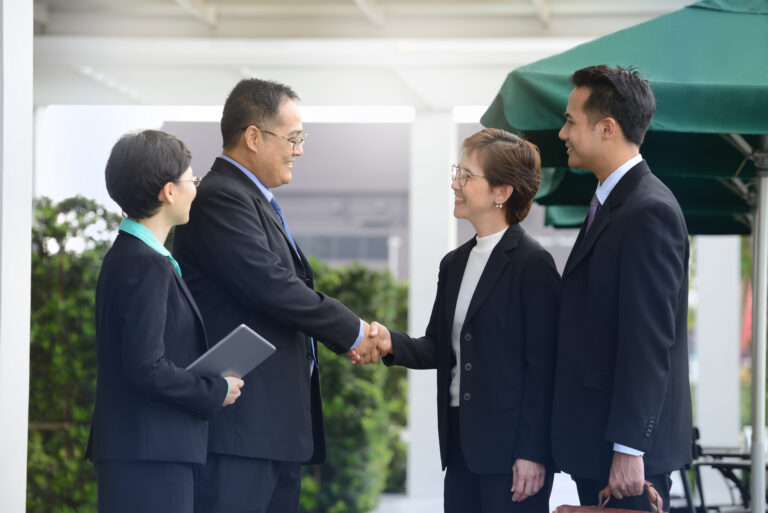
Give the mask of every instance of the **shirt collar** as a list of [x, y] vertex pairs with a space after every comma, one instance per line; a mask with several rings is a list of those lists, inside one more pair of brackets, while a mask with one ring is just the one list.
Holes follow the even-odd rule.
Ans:
[[262, 183], [253, 173], [238, 162], [227, 156], [223, 154], [219, 157], [229, 162], [235, 166], [243, 172], [260, 190], [265, 197], [266, 197], [267, 201], [271, 201], [274, 197], [270, 190], [262, 184]]
[[137, 238], [146, 244], [155, 251], [163, 256], [168, 257], [180, 276], [182, 275], [178, 264], [164, 245], [158, 240], [150, 229], [138, 222], [128, 218], [124, 218], [120, 225], [119, 230], [129, 234]]
[[604, 204], [612, 190], [626, 173], [632, 168], [643, 160], [642, 156], [638, 154], [627, 161], [620, 166], [605, 179], [602, 183], [597, 185], [596, 195], [601, 205]]

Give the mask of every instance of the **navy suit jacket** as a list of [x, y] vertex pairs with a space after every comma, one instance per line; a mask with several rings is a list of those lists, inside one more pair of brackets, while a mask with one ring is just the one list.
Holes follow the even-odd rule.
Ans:
[[[460, 372], [460, 437], [465, 460], [469, 469], [476, 474], [509, 474], [517, 457], [551, 466], [550, 432], [551, 404], [559, 295], [559, 276], [551, 256], [517, 224], [508, 228], [491, 254], [471, 299], [460, 336], [461, 365]], [[437, 294], [425, 336], [415, 339], [402, 332], [392, 332], [393, 354], [383, 359], [386, 365], [401, 365], [415, 369], [437, 368], [438, 431], [443, 469], [448, 463], [448, 427], [449, 389], [455, 358], [450, 339], [458, 295], [469, 255], [476, 242], [474, 238], [444, 257], [440, 265]]]
[[613, 455], [613, 443], [619, 443], [644, 452], [645, 475], [656, 475], [680, 468], [691, 460], [691, 403], [688, 374], [687, 315], [689, 245], [686, 225], [679, 204], [668, 188], [650, 172], [648, 165], [643, 161], [632, 168], [617, 184], [597, 214], [588, 233], [582, 228], [563, 273], [553, 417], [553, 450], [556, 462], [562, 470], [581, 478], [607, 480]]
[[227, 392], [227, 385], [224, 379], [198, 377], [183, 369], [208, 349], [201, 316], [190, 293], [169, 260], [132, 235], [120, 231], [113, 245], [104, 257], [96, 289], [96, 326], [98, 377], [95, 406], [86, 456], [95, 462], [103, 460], [146, 460], [203, 463], [206, 457], [208, 418], [220, 409]]
[[255, 184], [240, 170], [228, 161], [218, 158], [202, 182], [192, 206], [189, 224], [177, 227], [174, 239], [174, 253], [182, 269], [186, 281], [200, 308], [210, 337], [216, 340], [244, 322], [276, 346], [277, 351], [262, 364], [246, 376], [243, 394], [233, 406], [227, 408], [210, 423], [209, 451], [215, 453], [287, 461], [316, 463], [325, 460], [325, 443], [318, 368], [310, 375], [312, 356], [311, 337], [322, 342], [337, 354], [345, 353], [358, 338], [360, 319], [338, 301], [313, 290], [312, 268], [302, 254], [294, 251], [278, 215]]

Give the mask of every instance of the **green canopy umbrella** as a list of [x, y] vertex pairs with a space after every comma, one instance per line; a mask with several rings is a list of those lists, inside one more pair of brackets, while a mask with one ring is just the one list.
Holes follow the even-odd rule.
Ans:
[[[667, 15], [579, 46], [557, 55], [519, 68], [510, 73], [496, 98], [482, 119], [483, 124], [522, 132], [540, 147], [544, 166], [563, 168], [564, 172], [553, 173], [554, 182], [546, 183], [536, 201], [545, 205], [587, 205], [595, 188], [572, 190], [563, 143], [557, 137], [570, 91], [569, 76], [576, 69], [594, 64], [636, 66], [651, 84], [657, 101], [657, 109], [641, 152], [657, 176], [667, 183], [678, 198], [689, 197], [684, 179], [672, 185], [667, 176], [711, 178], [713, 186], [726, 192], [709, 205], [721, 231], [696, 221], [681, 200], [692, 233], [745, 233], [743, 218], [754, 205], [754, 186], [749, 187], [756, 174], [755, 164], [730, 144], [721, 134], [740, 134], [751, 147], [759, 146], [759, 134], [768, 134], [768, 3], [764, 0], [706, 0]], [[559, 208], [548, 216], [555, 225], [573, 226], [560, 223]], [[549, 194], [568, 199], [563, 202], [550, 199]], [[742, 208], [732, 212], [735, 200]], [[720, 200], [724, 208], [719, 212]]]
[[547, 222], [556, 226], [580, 226], [596, 184], [592, 175], [568, 168], [565, 149], [557, 134], [564, 121], [564, 112], [571, 89], [569, 78], [573, 70], [596, 64], [635, 66], [650, 83], [656, 98], [657, 110], [640, 151], [655, 174], [667, 184], [679, 200], [691, 233], [753, 233], [755, 262], [754, 271], [755, 294], [754, 309], [753, 379], [752, 512], [765, 512], [765, 369], [766, 311], [768, 307], [768, 87], [768, 0], [704, 0], [672, 13], [598, 39], [549, 58], [518, 68], [509, 74], [500, 91], [482, 118], [482, 124], [520, 132], [540, 147], [545, 172], [537, 202], [545, 205]]

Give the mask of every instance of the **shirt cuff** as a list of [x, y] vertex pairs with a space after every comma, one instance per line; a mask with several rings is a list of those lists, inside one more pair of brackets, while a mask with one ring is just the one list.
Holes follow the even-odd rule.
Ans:
[[226, 380], [222, 375], [222, 380], [223, 378], [227, 386], [227, 389], [224, 400], [225, 402], [229, 394], [230, 389], [230, 385], [228, 380]]
[[364, 336], [365, 331], [364, 328], [364, 324], [362, 320], [360, 320], [360, 325], [359, 334], [356, 340], [353, 345], [349, 348], [349, 350], [353, 350], [354, 349], [359, 345], [362, 340]]
[[619, 452], [633, 456], [643, 456], [644, 452], [616, 443], [614, 443], [613, 449], [615, 452]]

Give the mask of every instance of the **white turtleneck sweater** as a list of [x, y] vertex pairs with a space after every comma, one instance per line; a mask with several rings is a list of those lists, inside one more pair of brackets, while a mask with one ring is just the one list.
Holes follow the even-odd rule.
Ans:
[[476, 244], [471, 251], [466, 266], [458, 295], [451, 334], [452, 347], [456, 358], [456, 364], [451, 371], [450, 396], [450, 406], [459, 407], [461, 357], [460, 352], [460, 336], [469, 306], [480, 278], [492, 251], [502, 237], [507, 228], [501, 231], [484, 237], [477, 237]]

